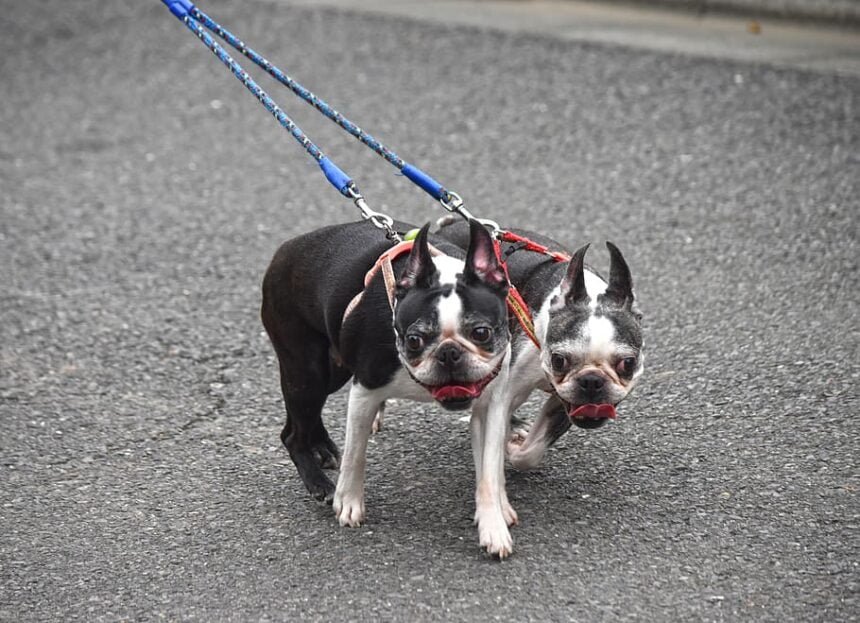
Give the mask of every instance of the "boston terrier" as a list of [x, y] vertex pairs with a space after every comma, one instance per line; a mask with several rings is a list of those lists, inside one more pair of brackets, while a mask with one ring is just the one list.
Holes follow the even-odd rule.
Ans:
[[[507, 444], [507, 454], [513, 466], [522, 470], [534, 468], [539, 464], [547, 448], [574, 424], [582, 428], [597, 428], [616, 416], [616, 407], [629, 393], [644, 370], [644, 359], [640, 312], [636, 304], [631, 273], [619, 249], [607, 241], [611, 261], [608, 281], [583, 263], [588, 244], [573, 253], [569, 262], [557, 262], [546, 255], [526, 250], [510, 253], [507, 263], [510, 282], [520, 293], [533, 314], [538, 347], [526, 334], [515, 318], [511, 317], [512, 347], [508, 411], [513, 423], [513, 432]], [[514, 412], [537, 387], [551, 394], [531, 427], [514, 416]], [[467, 228], [449, 217], [440, 220], [438, 235], [461, 245], [467, 242]], [[530, 231], [510, 230], [552, 250], [562, 250], [562, 245], [552, 239]], [[502, 243], [503, 255], [511, 248]]]
[[[511, 553], [512, 541], [508, 527], [518, 520], [506, 496], [503, 467], [507, 427], [507, 411], [499, 390], [508, 383], [510, 340], [505, 302], [508, 284], [488, 230], [474, 221], [467, 229], [463, 249], [442, 239], [430, 241], [429, 224], [420, 230], [410, 252], [373, 271], [391, 245], [372, 224], [364, 222], [328, 226], [285, 242], [275, 254], [263, 280], [262, 320], [279, 360], [281, 385], [287, 416], [281, 437], [308, 491], [318, 499], [331, 500], [340, 525], [359, 526], [365, 519], [365, 459], [369, 434], [385, 400], [393, 397], [436, 402], [448, 410], [472, 408], [471, 427], [476, 476], [476, 518], [481, 546], [502, 559]], [[321, 412], [328, 396], [351, 379], [343, 460], [322, 421]], [[322, 469], [335, 468], [341, 464], [336, 488]]]

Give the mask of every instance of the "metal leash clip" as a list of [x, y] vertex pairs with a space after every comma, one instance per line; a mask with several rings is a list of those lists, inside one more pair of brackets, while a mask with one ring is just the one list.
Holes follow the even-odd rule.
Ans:
[[394, 220], [389, 216], [383, 213], [375, 211], [369, 208], [364, 197], [358, 190], [354, 183], [350, 183], [346, 190], [349, 196], [353, 199], [354, 203], [359, 210], [363, 218], [370, 221], [374, 226], [385, 231], [385, 234], [388, 239], [397, 242], [401, 242], [401, 238], [393, 228]]
[[501, 227], [495, 220], [477, 218], [465, 207], [463, 199], [455, 192], [446, 190], [446, 196], [439, 200], [442, 206], [450, 212], [457, 214], [466, 220], [475, 220], [489, 229], [494, 237], [498, 238], [501, 233]]

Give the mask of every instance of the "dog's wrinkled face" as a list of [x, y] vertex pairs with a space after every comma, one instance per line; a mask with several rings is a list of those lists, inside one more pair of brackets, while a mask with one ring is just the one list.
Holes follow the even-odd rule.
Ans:
[[642, 348], [641, 315], [636, 308], [630, 271], [619, 250], [611, 243], [607, 243], [611, 258], [610, 278], [608, 284], [594, 273], [584, 268], [585, 246], [574, 254], [556, 297], [551, 301], [545, 345], [541, 353], [542, 366], [554, 389], [565, 403], [572, 421], [582, 428], [595, 428], [616, 417], [615, 406], [627, 396], [643, 371], [644, 356]]
[[450, 409], [466, 409], [499, 372], [509, 349], [509, 334], [505, 301], [508, 287], [504, 271], [498, 261], [490, 234], [478, 223], [472, 221], [470, 229], [470, 245], [465, 262], [445, 255], [431, 257], [427, 241], [428, 225], [423, 228], [416, 239], [405, 270], [398, 283], [394, 319], [397, 346], [401, 360], [413, 378], [428, 390], [439, 403]]

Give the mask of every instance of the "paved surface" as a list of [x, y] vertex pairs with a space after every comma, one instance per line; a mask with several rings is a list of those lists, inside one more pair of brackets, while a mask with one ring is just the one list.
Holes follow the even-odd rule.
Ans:
[[569, 0], [531, 0], [524, 2], [505, 0], [282, 0], [284, 4], [303, 6], [324, 6], [361, 13], [403, 17], [447, 25], [461, 25], [518, 33], [531, 33], [574, 42], [589, 42], [716, 59], [723, 59], [860, 76], [860, 35], [857, 31], [826, 28], [815, 23], [789, 22], [771, 18], [752, 19], [748, 17], [674, 10], [646, 2], [633, 5]]
[[702, 13], [720, 12], [739, 15], [777, 17], [785, 19], [798, 19], [829, 23], [844, 26], [850, 25], [856, 28], [860, 23], [860, 0], [596, 0], [603, 2], [613, 2], [640, 3], [646, 6], [659, 4], [683, 10]]
[[[259, 282], [271, 253], [285, 237], [354, 216], [281, 130], [159, 3], [51, 2], [6, 7], [0, 73], [0, 211], [0, 619], [7, 621], [221, 620], [849, 621], [860, 615], [858, 472], [858, 81], [853, 78], [317, 9], [264, 5], [252, 15], [240, 15], [235, 3], [211, 2], [210, 11], [415, 162], [467, 197], [476, 211], [578, 243], [612, 238], [632, 265], [647, 318], [648, 372], [613, 427], [565, 435], [538, 472], [510, 475], [509, 493], [520, 515], [514, 558], [500, 564], [480, 554], [473, 527], [471, 462], [465, 423], [431, 407], [398, 403], [370, 448], [367, 527], [347, 531], [305, 493], [277, 438], [283, 418], [274, 360], [258, 319]], [[280, 92], [301, 124], [357, 179], [374, 204], [416, 221], [438, 216], [435, 207], [380, 160]], [[344, 394], [328, 404], [325, 417], [336, 441], [343, 439]]]

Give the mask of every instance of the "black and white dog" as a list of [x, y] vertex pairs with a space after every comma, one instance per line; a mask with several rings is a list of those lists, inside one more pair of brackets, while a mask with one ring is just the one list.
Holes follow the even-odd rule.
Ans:
[[[473, 408], [471, 426], [476, 476], [476, 521], [481, 545], [490, 553], [504, 558], [513, 550], [509, 527], [518, 520], [506, 497], [503, 467], [508, 415], [501, 390], [508, 383], [510, 342], [505, 301], [508, 285], [488, 231], [476, 222], [467, 227], [463, 249], [440, 238], [429, 245], [427, 225], [420, 231], [409, 254], [392, 259], [387, 288], [385, 269], [375, 273], [365, 286], [365, 277], [390, 245], [370, 223], [362, 222], [326, 227], [285, 242], [275, 254], [263, 280], [262, 320], [279, 359], [281, 384], [287, 415], [281, 437], [308, 491], [318, 499], [331, 499], [340, 525], [359, 526], [365, 519], [364, 486], [367, 442], [375, 417], [386, 399], [398, 397], [424, 401], [435, 400], [447, 409]], [[328, 396], [351, 379], [343, 460], [321, 421], [321, 412]], [[336, 488], [322, 470], [336, 467], [341, 464]]]
[[[607, 242], [611, 262], [608, 282], [583, 262], [588, 244], [572, 254], [570, 263], [559, 263], [540, 253], [518, 251], [510, 255], [507, 264], [510, 279], [534, 314], [535, 331], [540, 349], [530, 340], [515, 319], [511, 318], [512, 348], [507, 407], [515, 429], [507, 445], [508, 458], [516, 469], [532, 469], [539, 464], [547, 448], [574, 424], [583, 428], [595, 428], [616, 417], [616, 407], [629, 393], [644, 370], [644, 361], [641, 316], [636, 304], [631, 273], [621, 253], [614, 244]], [[538, 388], [551, 393], [531, 428], [514, 416], [515, 410]], [[468, 228], [459, 222], [447, 218], [440, 220], [439, 235], [461, 246], [468, 242]], [[562, 250], [560, 243], [534, 232], [510, 230], [553, 250]]]

